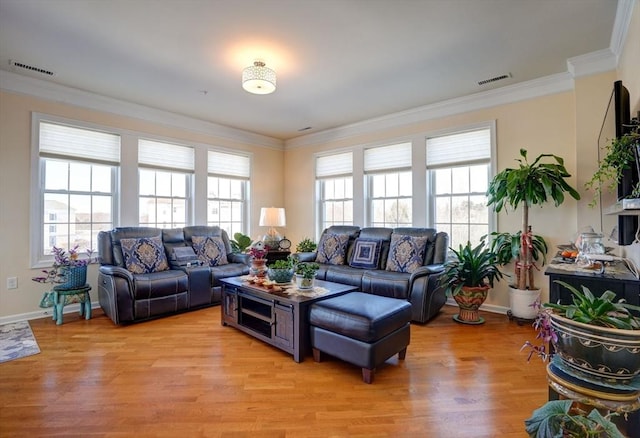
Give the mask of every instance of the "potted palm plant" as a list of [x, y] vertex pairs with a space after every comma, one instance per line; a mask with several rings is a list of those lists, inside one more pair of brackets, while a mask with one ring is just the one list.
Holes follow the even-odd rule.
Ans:
[[452, 248], [453, 257], [445, 263], [444, 269], [439, 278], [439, 282], [449, 296], [453, 297], [459, 307], [460, 312], [452, 318], [456, 321], [468, 324], [484, 324], [484, 319], [479, 316], [478, 309], [486, 299], [489, 289], [493, 287], [495, 282], [503, 278], [503, 274], [498, 268], [496, 254], [492, 252], [484, 241], [472, 248], [470, 241], [464, 246], [460, 245], [457, 251]]
[[520, 149], [519, 167], [507, 168], [495, 175], [489, 185], [487, 192], [489, 206], [493, 205], [497, 213], [510, 206], [514, 210], [522, 206], [522, 229], [515, 233], [492, 233], [491, 249], [498, 255], [498, 261], [501, 266], [515, 260], [515, 280], [510, 286], [510, 312], [514, 317], [522, 319], [534, 319], [536, 313], [532, 305], [540, 297], [540, 291], [535, 286], [532, 268], [535, 262], [542, 259], [544, 263], [548, 246], [542, 237], [533, 234], [529, 222], [529, 206], [541, 205], [553, 200], [555, 206], [562, 204], [566, 193], [578, 201], [581, 195], [565, 180], [571, 176], [566, 169], [562, 158], [552, 154], [541, 154], [532, 162], [527, 161], [527, 150]]

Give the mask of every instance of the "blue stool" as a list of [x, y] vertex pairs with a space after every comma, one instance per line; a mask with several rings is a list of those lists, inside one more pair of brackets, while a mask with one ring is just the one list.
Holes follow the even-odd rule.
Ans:
[[80, 303], [80, 308], [79, 312], [80, 316], [84, 315], [86, 320], [91, 319], [91, 301], [89, 292], [92, 288], [87, 283], [83, 286], [70, 289], [65, 289], [58, 286], [54, 287], [53, 292], [53, 313], [52, 317], [56, 322], [57, 325], [61, 325], [63, 320], [63, 309], [65, 305], [75, 303]]

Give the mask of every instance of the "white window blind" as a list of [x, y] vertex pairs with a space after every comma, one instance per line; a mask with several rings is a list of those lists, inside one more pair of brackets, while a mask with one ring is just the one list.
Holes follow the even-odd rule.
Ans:
[[139, 140], [138, 158], [139, 164], [146, 166], [157, 168], [193, 171], [194, 169], [195, 156], [193, 148], [149, 140], [143, 139]]
[[372, 148], [364, 150], [364, 170], [367, 172], [382, 170], [399, 169], [407, 168], [411, 167], [411, 143], [404, 143], [400, 144]]
[[75, 159], [85, 159], [89, 161], [113, 164], [118, 164], [120, 160], [120, 135], [107, 133], [57, 124], [41, 122], [39, 126], [39, 152], [42, 157], [71, 157]]
[[341, 175], [347, 175], [351, 174], [353, 170], [353, 156], [352, 152], [342, 153], [318, 157], [316, 160], [316, 177], [327, 177]]
[[439, 166], [463, 163], [471, 163], [475, 161], [489, 159], [491, 152], [491, 144], [490, 129], [479, 130], [447, 135], [439, 137], [428, 138], [426, 144], [426, 152], [427, 168], [434, 168]]
[[208, 151], [208, 173], [213, 174], [246, 178], [250, 178], [250, 160], [248, 156], [227, 153], [215, 151]]

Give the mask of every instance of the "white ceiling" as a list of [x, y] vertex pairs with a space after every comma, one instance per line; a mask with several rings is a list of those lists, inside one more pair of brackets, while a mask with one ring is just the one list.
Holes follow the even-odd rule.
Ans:
[[[59, 84], [284, 140], [495, 88], [515, 84], [567, 71], [567, 59], [610, 48], [618, 0], [81, 0], [0, 0], [0, 69], [35, 76]], [[259, 58], [277, 72], [278, 89], [271, 95], [250, 95], [241, 88], [241, 70]], [[10, 67], [9, 59], [54, 72], [52, 77]], [[480, 87], [476, 82], [504, 74], [512, 77]]]

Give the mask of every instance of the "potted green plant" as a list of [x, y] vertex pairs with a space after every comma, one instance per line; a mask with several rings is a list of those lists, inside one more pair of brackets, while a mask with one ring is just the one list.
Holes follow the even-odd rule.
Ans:
[[314, 252], [317, 248], [317, 244], [311, 239], [307, 237], [305, 237], [297, 244], [296, 248], [296, 252]]
[[244, 253], [253, 243], [252, 239], [248, 236], [239, 232], [235, 232], [233, 237], [230, 241], [232, 252], [237, 253]]
[[268, 265], [268, 275], [269, 279], [278, 283], [282, 284], [286, 283], [290, 283], [293, 277], [294, 273], [294, 262], [291, 256], [289, 256], [285, 259], [275, 260], [272, 264]]
[[444, 265], [444, 269], [439, 278], [439, 282], [449, 296], [453, 297], [458, 304], [460, 312], [452, 318], [458, 322], [470, 324], [482, 324], [485, 320], [479, 316], [478, 309], [486, 299], [489, 289], [493, 287], [495, 282], [503, 278], [503, 273], [499, 270], [496, 256], [484, 242], [472, 248], [470, 241], [464, 246], [460, 245], [457, 251], [451, 248], [453, 255]]
[[546, 255], [547, 245], [542, 236], [533, 236], [529, 222], [529, 206], [540, 205], [552, 200], [555, 206], [562, 204], [566, 193], [578, 201], [581, 195], [565, 181], [571, 176], [566, 169], [562, 158], [552, 154], [541, 154], [532, 162], [527, 161], [527, 150], [520, 149], [519, 167], [505, 169], [494, 176], [488, 187], [487, 193], [489, 206], [493, 205], [497, 213], [510, 206], [514, 210], [522, 206], [522, 226], [520, 231], [514, 234], [495, 235], [490, 247], [499, 257], [499, 264], [506, 265], [515, 259], [515, 282], [510, 285], [510, 311], [516, 318], [532, 319], [536, 316], [531, 306], [539, 298], [540, 292], [535, 286], [532, 268], [535, 262]]
[[525, 421], [525, 428], [530, 437], [540, 438], [553, 437], [567, 437], [584, 438], [588, 437], [599, 438], [625, 438], [611, 419], [616, 413], [610, 413], [604, 416], [595, 407], [589, 411], [582, 410], [573, 400], [551, 400], [533, 412], [531, 417]]
[[[625, 171], [635, 168], [640, 172], [640, 159], [638, 150], [640, 147], [640, 125], [636, 125], [632, 131], [619, 137], [613, 139], [604, 147], [604, 157], [598, 162], [598, 168], [589, 181], [585, 184], [585, 188], [594, 190], [594, 195], [593, 199], [589, 205], [595, 206], [604, 186], [609, 190], [615, 191], [617, 186], [622, 180]], [[640, 182], [637, 182], [633, 188], [630, 198], [640, 198]]]
[[295, 269], [296, 284], [299, 289], [312, 289], [314, 285], [314, 280], [316, 273], [319, 268], [319, 264], [312, 262], [300, 262], [295, 265], [294, 271]]

